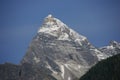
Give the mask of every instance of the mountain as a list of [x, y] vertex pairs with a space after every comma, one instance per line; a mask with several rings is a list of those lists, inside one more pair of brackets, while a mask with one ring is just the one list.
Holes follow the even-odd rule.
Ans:
[[[103, 59], [105, 59], [111, 55], [108, 54], [108, 50], [109, 51], [107, 47], [101, 48], [99, 48], [99, 49], [93, 46], [85, 36], [79, 34], [75, 31], [69, 27], [61, 21], [51, 15], [48, 15], [44, 20], [44, 21], [34, 38], [32, 40], [29, 46], [25, 55], [21, 61], [19, 65], [7, 64], [8, 65], [4, 64], [0, 65], [0, 80], [7, 80], [13, 78], [12, 80], [36, 80], [77, 80], [82, 76], [93, 66], [99, 61]], [[113, 53], [120, 49], [114, 49], [113, 47], [111, 50], [115, 51], [112, 53], [109, 54], [113, 55], [118, 53]], [[118, 47], [120, 48], [120, 47], [119, 43], [117, 43], [116, 48], [118, 44]], [[3, 66], [5, 66], [5, 70], [4, 68]], [[11, 75], [10, 73], [11, 71], [12, 73]]]
[[85, 75], [80, 78], [80, 80], [120, 80], [120, 54], [116, 55], [106, 59], [99, 62], [88, 71]]
[[72, 29], [68, 27], [68, 26], [58, 19], [53, 17], [52, 15], [48, 15], [44, 20], [44, 21], [42, 25], [38, 31], [36, 36], [33, 39], [28, 49], [26, 54], [23, 59], [22, 58], [21, 64], [25, 63], [29, 63], [30, 64], [44, 67], [52, 72], [48, 73], [56, 78], [56, 79], [61, 80], [72, 80], [78, 78], [84, 74], [90, 67], [100, 60], [106, 57], [106, 55], [102, 53], [96, 48], [91, 44], [85, 36], [79, 34]]

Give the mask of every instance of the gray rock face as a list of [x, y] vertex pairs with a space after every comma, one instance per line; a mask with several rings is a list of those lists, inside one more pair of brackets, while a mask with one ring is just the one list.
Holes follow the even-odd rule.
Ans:
[[44, 22], [41, 28], [39, 29], [37, 34], [33, 39], [28, 49], [26, 54], [21, 62], [21, 64], [25, 63], [29, 63], [29, 64], [41, 66], [46, 68], [52, 72], [53, 73], [48, 73], [51, 75], [55, 77], [56, 79], [61, 80], [72, 80], [78, 78], [84, 74], [91, 66], [95, 64], [98, 60], [97, 54], [99, 54], [100, 53], [95, 51], [98, 50], [88, 42], [87, 38], [83, 36], [78, 34], [78, 33], [71, 29], [69, 27], [59, 20], [55, 18], [50, 15], [47, 17], [46, 17]]
[[109, 45], [110, 46], [105, 46], [100, 48], [100, 51], [108, 56], [108, 57], [111, 56], [118, 54], [120, 54], [120, 43], [119, 43], [115, 41], [111, 41]]

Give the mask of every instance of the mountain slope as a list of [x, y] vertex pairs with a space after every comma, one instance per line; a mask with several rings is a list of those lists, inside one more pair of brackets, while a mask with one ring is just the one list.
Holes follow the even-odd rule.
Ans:
[[79, 78], [81, 76], [93, 65], [99, 60], [97, 54], [100, 54], [104, 56], [100, 51], [93, 46], [91, 44], [87, 39], [87, 38], [79, 34], [70, 28], [65, 24], [58, 19], [53, 17], [52, 15], [48, 15], [44, 20], [44, 22], [43, 24], [38, 31], [37, 35], [34, 37], [28, 49], [26, 54], [21, 62], [21, 64], [26, 63], [32, 64], [33, 65], [42, 66], [46, 68], [52, 72], [53, 73], [49, 73], [59, 80], [71, 80], [75, 78]]
[[82, 80], [120, 80], [120, 54], [119, 54], [117, 55], [116, 55], [112, 57], [106, 59], [99, 62], [93, 67], [83, 76], [79, 79]]

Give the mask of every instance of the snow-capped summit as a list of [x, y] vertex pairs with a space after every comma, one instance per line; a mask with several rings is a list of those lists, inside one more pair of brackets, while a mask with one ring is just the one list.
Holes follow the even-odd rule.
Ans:
[[86, 40], [86, 37], [83, 36], [79, 34], [73, 30], [61, 21], [58, 19], [54, 17], [50, 14], [50, 15], [47, 16], [44, 20], [43, 24], [38, 31], [38, 33], [45, 33], [52, 36], [57, 37], [58, 40], [73, 40], [77, 42], [80, 41]]
[[53, 16], [50, 14], [45, 18], [51, 18]]
[[47, 16], [44, 20], [43, 24], [38, 31], [39, 34], [39, 32], [48, 33], [52, 33], [52, 32], [57, 30], [61, 28], [64, 28], [65, 24], [56, 18], [54, 18], [51, 14]]

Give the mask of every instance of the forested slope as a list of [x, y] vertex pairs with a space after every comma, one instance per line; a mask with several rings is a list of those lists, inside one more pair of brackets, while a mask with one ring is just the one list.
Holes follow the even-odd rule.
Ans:
[[112, 57], [106, 59], [99, 62], [88, 71], [85, 75], [80, 78], [80, 80], [120, 80], [120, 54], [119, 54], [117, 55], [116, 55]]

